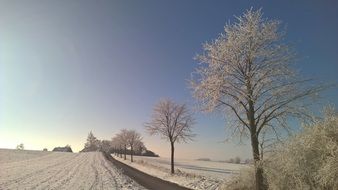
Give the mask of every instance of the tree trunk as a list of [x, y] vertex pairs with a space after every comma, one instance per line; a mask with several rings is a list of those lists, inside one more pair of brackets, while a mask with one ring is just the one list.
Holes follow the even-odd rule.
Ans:
[[171, 142], [171, 174], [174, 174], [174, 142]]
[[133, 146], [131, 146], [131, 162], [133, 162]]
[[124, 160], [126, 160], [126, 153], [127, 149], [125, 145], [124, 150]]
[[256, 133], [252, 134], [251, 135], [251, 142], [253, 154], [254, 159], [255, 173], [255, 182], [256, 190], [266, 190], [267, 188], [265, 184], [264, 183], [263, 169], [260, 162], [260, 158], [259, 145], [258, 138], [256, 134]]
[[120, 158], [122, 158], [122, 146], [120, 146], [119, 153]]
[[247, 85], [248, 89], [248, 93], [250, 94], [250, 97], [248, 101], [249, 107], [249, 109], [247, 113], [247, 117], [249, 122], [251, 138], [251, 143], [254, 161], [255, 171], [255, 182], [256, 190], [266, 190], [267, 188], [264, 183], [263, 169], [260, 162], [260, 158], [259, 143], [258, 138], [257, 127], [255, 119], [255, 113], [254, 104], [251, 98], [252, 93], [250, 81]]

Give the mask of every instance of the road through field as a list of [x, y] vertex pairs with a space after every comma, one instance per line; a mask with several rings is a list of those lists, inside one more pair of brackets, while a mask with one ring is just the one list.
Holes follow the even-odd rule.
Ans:
[[127, 175], [150, 190], [159, 190], [157, 189], [166, 190], [191, 190], [191, 189], [177, 185], [177, 184], [169, 182], [153, 176], [147, 174], [134, 168], [127, 165], [115, 159], [110, 155], [109, 154], [105, 154], [106, 158], [112, 162], [117, 167], [122, 169], [123, 173]]
[[[0, 152], [0, 190], [15, 189], [136, 189], [145, 189], [129, 178], [120, 173], [120, 171], [115, 167], [99, 152], [77, 153], [60, 153], [54, 152], [47, 154], [43, 153], [39, 156], [25, 157], [21, 160], [7, 161], [1, 157], [1, 149]], [[12, 157], [16, 157], [15, 154], [21, 154], [25, 152], [14, 151]]]

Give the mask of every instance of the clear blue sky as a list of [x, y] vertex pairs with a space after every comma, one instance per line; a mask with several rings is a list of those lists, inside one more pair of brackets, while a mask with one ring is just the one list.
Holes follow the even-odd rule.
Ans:
[[[90, 130], [100, 139], [109, 139], [122, 128], [134, 128], [142, 133], [147, 146], [163, 156], [169, 156], [169, 145], [156, 137], [150, 137], [144, 132], [143, 123], [148, 121], [154, 104], [162, 97], [169, 97], [179, 102], [194, 103], [186, 81], [197, 64], [193, 59], [194, 55], [201, 51], [201, 43], [214, 39], [222, 31], [226, 22], [234, 20], [234, 15], [241, 15], [245, 9], [262, 7], [265, 17], [282, 20], [287, 29], [287, 41], [293, 43], [300, 57], [296, 68], [302, 75], [316, 78], [321, 81], [338, 82], [338, 1], [332, 1], [225, 1], [197, 1], [193, 0], [177, 1], [148, 0], [140, 1], [125, 0], [115, 1], [70, 1], [0, 0], [0, 147], [13, 148], [22, 141], [28, 149], [52, 148], [69, 144], [77, 151], [81, 149]], [[238, 155], [244, 158], [251, 157], [250, 148], [246, 145], [237, 146], [233, 143], [220, 143], [225, 136], [223, 119], [214, 115], [197, 114], [197, 124], [194, 131], [198, 134], [195, 142], [177, 146], [177, 157], [195, 158], [200, 157], [208, 157], [216, 159], [224, 159]], [[332, 103], [337, 105], [338, 89], [333, 89], [324, 93], [323, 104]]]

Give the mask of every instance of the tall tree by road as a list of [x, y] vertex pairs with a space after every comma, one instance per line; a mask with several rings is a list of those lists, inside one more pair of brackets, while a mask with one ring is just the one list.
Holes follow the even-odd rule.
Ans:
[[136, 146], [140, 145], [139, 146], [143, 145], [142, 140], [142, 138], [140, 134], [134, 130], [127, 130], [127, 143], [130, 148], [131, 163], [132, 161], [133, 163], [133, 156], [135, 149], [139, 148]]
[[185, 104], [178, 104], [170, 100], [166, 99], [162, 100], [155, 105], [153, 112], [152, 117], [150, 122], [145, 124], [146, 129], [150, 135], [159, 135], [163, 138], [170, 142], [171, 148], [171, 173], [174, 174], [174, 150], [175, 150], [174, 146], [175, 142], [181, 143], [182, 142], [186, 142], [193, 139], [194, 135], [192, 132], [192, 127], [194, 123], [194, 119], [192, 113], [188, 109]]
[[252, 9], [245, 12], [243, 16], [237, 18], [237, 23], [225, 25], [224, 33], [220, 34], [216, 39], [209, 43], [204, 44], [203, 49], [203, 53], [199, 54], [196, 59], [202, 64], [197, 69], [192, 78], [191, 83], [194, 95], [200, 102], [204, 111], [212, 111], [216, 110], [224, 113], [227, 119], [232, 121], [231, 129], [236, 133], [247, 136], [251, 139], [252, 152], [255, 163], [255, 175], [256, 189], [259, 190], [268, 188], [264, 184], [263, 173], [263, 169], [260, 165], [259, 137], [263, 129], [268, 129], [278, 134], [278, 128], [287, 128], [287, 119], [291, 116], [300, 117], [305, 116], [306, 105], [304, 99], [318, 92], [322, 88], [309, 85], [309, 80], [302, 79], [292, 67], [295, 60], [295, 54], [289, 46], [283, 40], [284, 31], [280, 31], [280, 22], [275, 20], [270, 20], [263, 18], [261, 10], [254, 11]]

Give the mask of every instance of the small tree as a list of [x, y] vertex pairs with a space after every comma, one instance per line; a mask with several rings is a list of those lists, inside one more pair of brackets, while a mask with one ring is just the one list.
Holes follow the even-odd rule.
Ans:
[[255, 11], [249, 10], [242, 16], [237, 18], [238, 22], [234, 24], [229, 24], [225, 26], [224, 31], [217, 39], [203, 46], [204, 52], [197, 56], [197, 60], [205, 64], [200, 66], [196, 71], [191, 82], [194, 96], [199, 100], [204, 111], [212, 111], [217, 110], [223, 112], [229, 121], [232, 121], [229, 127], [234, 130], [232, 134], [238, 133], [242, 136], [248, 136], [251, 141], [252, 150], [255, 166], [256, 189], [259, 190], [268, 188], [264, 186], [263, 169], [260, 165], [259, 137], [263, 129], [267, 129], [273, 131], [277, 136], [279, 127], [287, 129], [287, 121], [289, 116], [300, 117], [306, 117], [306, 105], [303, 100], [311, 95], [316, 93], [322, 89], [322, 87], [315, 87], [308, 85], [309, 80], [301, 79], [291, 66], [295, 57], [293, 52], [289, 46], [283, 42], [283, 32], [280, 31], [280, 22], [275, 20], [269, 20], [262, 18], [262, 14], [261, 10]]
[[112, 148], [112, 141], [106, 140], [102, 140], [100, 144], [100, 151], [107, 153], [110, 153]]
[[131, 163], [132, 161], [133, 163], [133, 160], [134, 148], [138, 148], [135, 146], [143, 144], [142, 141], [141, 135], [137, 132], [134, 130], [128, 130], [127, 133], [127, 143], [130, 148]]
[[142, 155], [142, 153], [146, 152], [147, 149], [142, 141], [137, 141], [135, 145], [135, 147], [134, 152], [139, 155]]
[[234, 158], [230, 158], [229, 161], [229, 163], [234, 163], [234, 161], [235, 163]]
[[22, 143], [16, 146], [17, 151], [18, 150], [24, 150], [24, 144]]
[[159, 135], [163, 138], [169, 141], [171, 146], [171, 173], [174, 174], [174, 146], [175, 142], [186, 142], [193, 139], [194, 135], [191, 130], [194, 123], [194, 119], [192, 113], [188, 109], [185, 104], [177, 104], [170, 100], [166, 99], [160, 101], [154, 108], [151, 121], [145, 124], [146, 129], [150, 135]]
[[88, 133], [87, 142], [85, 144], [84, 151], [96, 151], [100, 148], [99, 147], [100, 142], [93, 134], [91, 130], [89, 134]]

